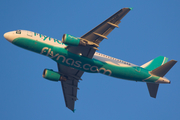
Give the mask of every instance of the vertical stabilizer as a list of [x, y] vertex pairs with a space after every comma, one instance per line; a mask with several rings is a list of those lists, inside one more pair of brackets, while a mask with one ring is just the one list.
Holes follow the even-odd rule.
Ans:
[[141, 67], [149, 70], [150, 71], [151, 71], [166, 63], [168, 60], [168, 58], [163, 56], [160, 56], [142, 65]]

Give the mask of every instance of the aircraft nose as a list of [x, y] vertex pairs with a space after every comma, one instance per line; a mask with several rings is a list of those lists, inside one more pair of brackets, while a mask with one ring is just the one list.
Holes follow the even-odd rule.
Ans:
[[4, 34], [4, 38], [10, 42], [12, 42], [14, 39], [12, 35], [12, 32], [7, 32]]

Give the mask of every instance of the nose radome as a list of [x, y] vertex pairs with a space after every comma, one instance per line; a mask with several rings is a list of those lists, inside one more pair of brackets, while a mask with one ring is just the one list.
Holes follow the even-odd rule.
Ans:
[[4, 34], [4, 38], [10, 42], [12, 42], [14, 39], [12, 32], [8, 32]]
[[8, 33], [5, 33], [4, 36], [5, 40], [8, 36]]

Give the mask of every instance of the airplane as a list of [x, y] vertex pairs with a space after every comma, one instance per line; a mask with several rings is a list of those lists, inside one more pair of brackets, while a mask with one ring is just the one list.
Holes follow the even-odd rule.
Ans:
[[119, 24], [121, 20], [132, 8], [122, 8], [117, 12], [113, 15], [97, 26], [79, 38], [68, 34], [64, 34], [61, 41], [35, 32], [24, 30], [17, 30], [4, 33], [4, 38], [13, 44], [22, 48], [41, 54], [50, 58], [56, 62], [58, 67], [58, 72], [54, 71], [51, 69], [44, 69], [42, 77], [51, 81], [61, 82], [64, 97], [65, 101], [66, 107], [73, 111], [74, 111], [75, 102], [77, 98], [78, 83], [82, 76], [84, 72], [95, 73], [100, 73], [109, 76], [122, 79], [141, 82], [146, 82], [149, 91], [150, 97], [156, 98], [157, 93], [159, 84], [163, 83], [170, 84], [170, 80], [164, 77], [167, 72], [176, 64], [177, 60], [172, 60], [168, 61], [168, 57], [160, 56], [146, 63], [141, 66], [136, 65], [122, 60], [97, 52], [100, 42], [104, 39], [107, 39], [107, 35], [115, 28], [119, 28]]

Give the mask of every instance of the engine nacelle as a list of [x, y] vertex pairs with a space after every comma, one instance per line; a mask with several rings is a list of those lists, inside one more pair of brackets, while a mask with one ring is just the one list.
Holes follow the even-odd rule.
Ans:
[[86, 42], [82, 40], [79, 38], [72, 36], [68, 34], [64, 34], [62, 38], [62, 42], [65, 44], [73, 46], [77, 46], [81, 45], [82, 46], [86, 46]]
[[49, 69], [44, 69], [43, 73], [42, 77], [43, 75], [43, 78], [45, 78], [51, 81], [56, 81], [57, 82], [61, 80], [65, 80], [67, 79], [63, 79], [65, 78], [59, 74], [59, 73]]

